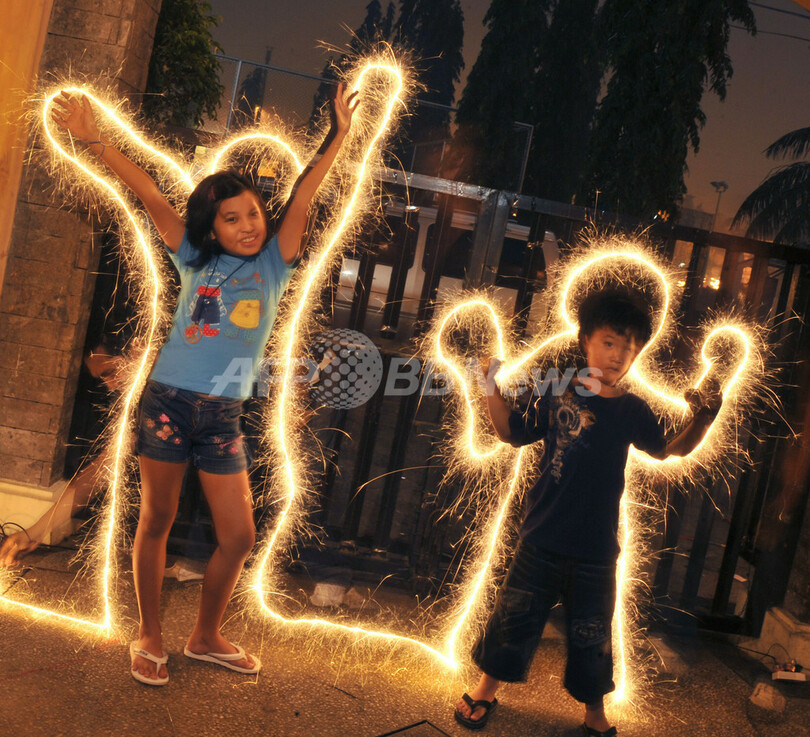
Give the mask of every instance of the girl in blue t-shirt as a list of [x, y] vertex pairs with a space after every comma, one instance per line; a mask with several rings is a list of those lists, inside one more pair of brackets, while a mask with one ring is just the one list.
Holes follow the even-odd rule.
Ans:
[[[251, 493], [239, 422], [249, 382], [234, 382], [228, 372], [237, 358], [237, 367], [257, 366], [291, 268], [300, 256], [310, 207], [315, 193], [333, 163], [350, 128], [357, 99], [340, 85], [335, 98], [332, 137], [320, 158], [300, 179], [275, 236], [268, 242], [268, 222], [263, 200], [248, 180], [233, 171], [219, 172], [205, 178], [190, 195], [184, 220], [149, 175], [109, 143], [102, 142], [88, 98], [61, 93], [53, 117], [56, 124], [87, 145], [142, 202], [181, 274], [181, 291], [170, 334], [145, 389], [140, 405], [137, 447], [141, 477], [141, 506], [133, 553], [133, 566], [140, 618], [139, 636], [130, 646], [131, 676], [142, 683], [156, 686], [168, 683], [167, 657], [162, 646], [159, 605], [168, 536], [175, 517], [187, 462], [190, 457], [198, 468], [203, 491], [212, 513], [218, 543], [206, 570], [197, 621], [184, 649], [186, 657], [211, 662], [241, 673], [256, 674], [262, 666], [258, 658], [227, 641], [220, 632], [224, 611], [255, 538]], [[200, 366], [222, 355], [230, 356], [227, 365], [201, 373]]]

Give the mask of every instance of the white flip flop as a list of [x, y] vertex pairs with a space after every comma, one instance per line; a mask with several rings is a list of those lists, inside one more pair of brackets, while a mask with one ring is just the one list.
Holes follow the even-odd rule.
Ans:
[[159, 657], [145, 650], [136, 647], [136, 642], [130, 642], [130, 653], [131, 661], [137, 655], [154, 663], [156, 667], [155, 672], [157, 677], [151, 678], [131, 669], [130, 673], [135, 680], [141, 683], [152, 686], [163, 686], [167, 684], [169, 680], [169, 676], [161, 677], [157, 676], [161, 666], [167, 664], [168, 660], [168, 655], [164, 655]]
[[215, 664], [236, 672], [245, 674], [254, 675], [258, 673], [261, 669], [261, 662], [257, 656], [251, 655], [254, 661], [254, 665], [251, 669], [235, 665], [234, 661], [238, 661], [246, 657], [246, 651], [240, 646], [234, 646], [238, 648], [236, 653], [196, 653], [184, 647], [184, 656], [194, 659]]

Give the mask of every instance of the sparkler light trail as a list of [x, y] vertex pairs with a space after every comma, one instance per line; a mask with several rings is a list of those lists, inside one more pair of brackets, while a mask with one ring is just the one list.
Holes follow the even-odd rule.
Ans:
[[[632, 549], [639, 534], [634, 533], [632, 507], [648, 493], [649, 479], [684, 476], [711, 465], [722, 456], [749, 396], [763, 372], [760, 334], [742, 321], [716, 318], [706, 329], [700, 366], [692, 367], [692, 383], [656, 366], [656, 354], [673, 334], [672, 313], [678, 297], [670, 269], [634, 243], [615, 239], [573, 257], [549, 290], [549, 304], [557, 305], [544, 334], [551, 335], [522, 352], [506, 326], [508, 322], [486, 296], [466, 296], [440, 310], [425, 349], [427, 356], [453, 376], [460, 391], [456, 426], [452, 430], [447, 453], [450, 471], [466, 477], [469, 494], [459, 502], [480, 509], [462, 574], [464, 578], [430, 637], [384, 631], [370, 624], [294, 615], [284, 612], [285, 593], [278, 580], [278, 560], [300, 536], [310, 534], [303, 520], [313, 486], [298, 418], [305, 416], [295, 389], [297, 360], [318, 325], [315, 317], [323, 285], [361, 218], [379, 210], [370, 180], [384, 138], [404, 108], [411, 82], [389, 51], [360, 61], [348, 76], [350, 90], [359, 90], [361, 103], [340, 156], [318, 194], [320, 205], [331, 213], [310, 239], [309, 258], [293, 279], [290, 296], [281, 306], [267, 354], [281, 358], [281, 378], [264, 418], [265, 467], [268, 471], [265, 500], [277, 503], [278, 514], [262, 540], [249, 585], [260, 614], [286, 631], [333, 633], [384, 647], [402, 646], [452, 670], [464, 663], [463, 644], [472, 638], [492, 592], [492, 571], [504, 555], [510, 521], [537, 453], [535, 448], [514, 449], [497, 441], [483, 428], [480, 390], [470, 372], [466, 352], [454, 346], [451, 334], [467, 325], [478, 355], [494, 355], [506, 360], [498, 379], [505, 390], [533, 365], [562, 356], [577, 336], [572, 310], [586, 290], [611, 281], [639, 285], [657, 306], [654, 342], [641, 354], [625, 382], [671, 424], [682, 420], [687, 406], [681, 393], [718, 375], [723, 380], [724, 405], [708, 437], [689, 458], [659, 463], [632, 452], [622, 510], [624, 551], [619, 567], [621, 582], [617, 632], [621, 674], [618, 692], [629, 699], [628, 653], [629, 623], [625, 611], [634, 574]], [[129, 493], [127, 478], [128, 429], [156, 345], [168, 321], [161, 308], [164, 277], [151, 236], [133, 203], [95, 161], [54, 135], [49, 117], [55, 91], [42, 106], [42, 130], [56, 161], [81, 174], [80, 188], [95, 191], [120, 219], [127, 237], [125, 254], [143, 286], [141, 304], [143, 312], [138, 338], [147, 348], [134, 364], [112, 432], [109, 485], [93, 554], [103, 614], [98, 620], [1, 596], [0, 602], [22, 614], [50, 617], [60, 624], [84, 627], [110, 636], [117, 624], [113, 592], [117, 574], [114, 551]], [[89, 91], [71, 87], [70, 92], [87, 94], [102, 117], [103, 136], [159, 175], [168, 194], [181, 202], [200, 177], [139, 135], [123, 114]], [[249, 131], [225, 142], [212, 158], [209, 171], [219, 168], [237, 146], [275, 160], [282, 174], [279, 198], [286, 199], [294, 181], [317, 147], [312, 141], [293, 142], [285, 131]]]
[[[117, 417], [110, 423], [109, 478], [102, 516], [86, 566], [98, 578], [102, 617], [74, 616], [69, 612], [0, 595], [0, 604], [21, 614], [52, 618], [55, 622], [112, 635], [117, 623], [112, 593], [117, 575], [115, 547], [127, 501], [127, 463], [130, 451], [129, 427], [157, 345], [169, 319], [161, 305], [167, 279], [146, 224], [125, 189], [98, 162], [55, 131], [51, 118], [55, 97], [63, 90], [75, 95], [85, 95], [93, 105], [105, 140], [126, 152], [129, 157], [149, 170], [156, 171], [168, 196], [177, 202], [178, 210], [203, 173], [195, 177], [191, 168], [176, 161], [171, 155], [146, 140], [123, 113], [89, 89], [62, 84], [46, 95], [37, 120], [48, 145], [56, 180], [63, 184], [80, 174], [76, 188], [81, 195], [94, 194], [118, 217], [127, 240], [123, 253], [141, 288], [140, 300], [141, 318], [135, 340], [145, 348], [131, 367], [131, 375], [122, 394]], [[359, 62], [353, 89], [360, 89], [368, 115], [356, 122], [341, 159], [345, 177], [360, 164], [359, 181], [367, 181], [371, 152], [400, 109], [408, 83], [389, 48]], [[282, 131], [253, 130], [224, 142], [211, 161], [210, 171], [215, 171], [235, 148], [246, 146], [266, 164], [275, 162], [281, 184], [276, 195], [279, 200], [288, 198], [297, 175], [304, 171], [301, 162], [311, 160], [318, 142], [308, 142], [303, 154], [295, 152], [299, 144], [290, 143], [290, 135]], [[351, 224], [373, 203], [357, 186], [336, 225], [326, 227], [319, 237], [328, 239], [329, 245], [316, 260], [322, 268], [330, 256], [330, 249], [351, 231]], [[369, 117], [375, 109], [375, 95], [385, 94], [389, 99], [382, 125], [369, 137]], [[340, 179], [330, 175], [320, 188], [317, 198], [322, 204], [341, 194]], [[387, 75], [396, 81], [394, 94], [381, 93], [376, 82], [366, 83], [365, 79]], [[287, 335], [302, 322], [305, 300], [296, 308], [291, 326], [279, 328]], [[316, 282], [311, 267], [308, 285]], [[281, 148], [281, 156], [274, 155]]]
[[[620, 512], [620, 539], [622, 552], [617, 564], [617, 598], [614, 638], [618, 674], [613, 699], [616, 704], [630, 704], [639, 690], [632, 670], [634, 593], [639, 581], [639, 557], [644, 541], [635, 509], [648, 506], [654, 495], [650, 486], [664, 477], [682, 478], [716, 464], [735, 443], [734, 431], [743, 418], [745, 406], [764, 374], [762, 337], [755, 327], [733, 317], [717, 317], [705, 326], [699, 364], [688, 368], [689, 375], [678, 376], [656, 364], [656, 358], [673, 335], [673, 306], [678, 303], [673, 270], [649, 251], [631, 241], [617, 236], [589, 243], [557, 273], [547, 292], [549, 305], [556, 305], [543, 332], [549, 336], [521, 350], [517, 339], [507, 334], [506, 322], [486, 295], [465, 295], [445, 305], [424, 345], [429, 358], [456, 378], [457, 410], [449, 428], [450, 442], [445, 458], [451, 473], [466, 480], [466, 498], [458, 504], [498, 507], [477, 548], [487, 561], [501, 557], [509, 531], [507, 520], [519, 500], [514, 481], [533, 464], [525, 458], [526, 446], [519, 450], [498, 441], [488, 430], [482, 399], [480, 371], [470, 357], [494, 356], [504, 361], [495, 378], [504, 393], [527, 387], [527, 369], [558, 364], [566, 354], [569, 361], [578, 336], [575, 307], [589, 291], [611, 285], [633, 286], [653, 304], [653, 335], [625, 379], [626, 387], [643, 398], [662, 416], [669, 429], [682, 422], [689, 407], [682, 394], [689, 389], [700, 390], [708, 378], [719, 382], [724, 398], [723, 408], [701, 444], [686, 458], [671, 456], [663, 463], [631, 448]], [[451, 643], [461, 634], [461, 622], [485, 615], [486, 592], [492, 590], [492, 565], [479, 566], [466, 592], [467, 603], [451, 633]], [[455, 347], [460, 338], [464, 349]]]

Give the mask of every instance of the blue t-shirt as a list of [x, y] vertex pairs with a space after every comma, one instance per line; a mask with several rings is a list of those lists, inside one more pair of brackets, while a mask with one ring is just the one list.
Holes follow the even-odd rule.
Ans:
[[223, 253], [213, 257], [203, 268], [189, 265], [199, 254], [185, 236], [176, 253], [168, 252], [180, 275], [181, 288], [169, 336], [150, 375], [151, 380], [200, 393], [245, 400], [250, 394], [276, 315], [278, 304], [292, 274], [293, 266], [285, 263], [279, 251], [277, 237], [273, 237], [258, 253], [250, 257], [238, 257]]
[[626, 393], [617, 397], [581, 396], [569, 387], [561, 396], [545, 394], [528, 405], [525, 411], [513, 410], [509, 421], [513, 445], [523, 445], [545, 439], [545, 450], [540, 463], [539, 478], [529, 492], [520, 533], [522, 539], [544, 550], [572, 557], [597, 561], [614, 561], [620, 551], [618, 540], [619, 506], [624, 487], [624, 474], [630, 445], [652, 455], [659, 455], [665, 448], [664, 430], [648, 405], [637, 395]]

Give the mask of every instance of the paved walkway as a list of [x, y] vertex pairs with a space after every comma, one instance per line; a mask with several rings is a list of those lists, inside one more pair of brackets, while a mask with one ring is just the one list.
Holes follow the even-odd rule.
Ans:
[[[164, 601], [164, 627], [172, 682], [163, 689], [142, 686], [130, 678], [127, 642], [95, 642], [85, 634], [30, 620], [0, 606], [0, 734], [24, 737], [72, 737], [106, 735], [144, 737], [227, 737], [252, 734], [267, 737], [376, 737], [395, 734], [410, 737], [471, 734], [454, 723], [451, 705], [465, 685], [432, 670], [419, 660], [404, 663], [394, 656], [382, 663], [367, 647], [338, 648], [308, 636], [282, 640], [256, 619], [234, 614], [224, 627], [227, 635], [260, 655], [265, 667], [259, 678], [248, 678], [182, 657], [183, 640], [194, 620], [200, 585], [166, 579]], [[748, 702], [756, 677], [767, 677], [766, 671], [731, 646], [695, 638], [666, 641], [678, 655], [669, 673], [660, 673], [650, 685], [641, 709], [617, 719], [622, 737], [728, 737], [810, 735], [810, 684], [779, 686], [789, 700], [782, 714], [757, 709]], [[560, 686], [566, 645], [552, 622], [535, 660], [529, 683], [505, 686], [499, 695], [501, 705], [483, 734], [523, 737], [529, 735], [576, 736], [581, 711]], [[26, 558], [27, 572], [9, 591], [9, 595], [65, 596], [87, 606], [80, 586], [70, 585], [69, 552], [41, 551]], [[130, 574], [122, 577], [121, 616], [133, 633], [135, 626]]]

